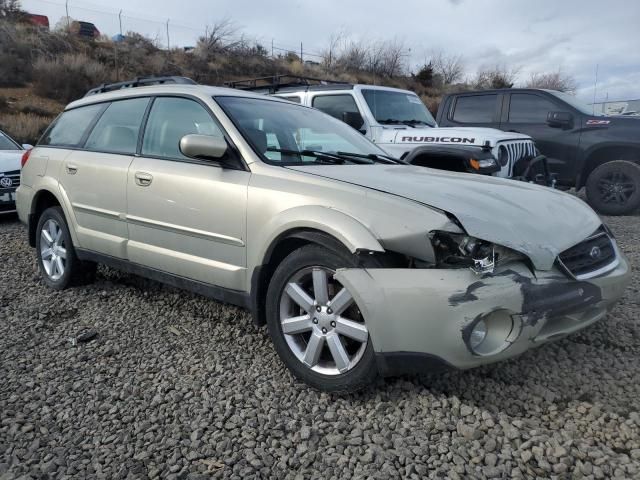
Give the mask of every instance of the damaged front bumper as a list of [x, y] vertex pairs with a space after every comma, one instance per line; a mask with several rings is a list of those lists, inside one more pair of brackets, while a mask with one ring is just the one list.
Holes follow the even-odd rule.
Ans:
[[[334, 277], [352, 293], [366, 320], [381, 373], [387, 375], [424, 371], [443, 365], [464, 369], [494, 362], [518, 355], [533, 347], [564, 337], [603, 318], [622, 295], [630, 279], [630, 266], [623, 254], [619, 252], [620, 262], [616, 268], [603, 276], [585, 281], [573, 281], [557, 269], [533, 274], [523, 263], [515, 262], [493, 272], [480, 276], [466, 269], [341, 269]], [[480, 321], [483, 325], [485, 337], [478, 346], [472, 340], [472, 336]]]

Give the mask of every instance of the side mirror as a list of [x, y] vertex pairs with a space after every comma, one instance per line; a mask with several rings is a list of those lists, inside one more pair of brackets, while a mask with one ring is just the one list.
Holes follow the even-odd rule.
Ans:
[[359, 112], [346, 112], [346, 111], [342, 113], [342, 121], [350, 126], [355, 129], [359, 130], [363, 127], [364, 123], [364, 119]]
[[568, 112], [561, 112], [563, 111], [553, 112], [553, 111], [548, 113], [547, 118], [547, 123], [550, 127], [559, 128], [571, 128], [573, 124], [573, 115]]
[[180, 151], [187, 157], [198, 159], [219, 160], [224, 156], [228, 148], [225, 138], [214, 136], [194, 134], [190, 134], [182, 137], [179, 144]]
[[25, 150], [30, 150], [34, 148], [33, 145], [29, 144], [22, 144], [22, 148]]

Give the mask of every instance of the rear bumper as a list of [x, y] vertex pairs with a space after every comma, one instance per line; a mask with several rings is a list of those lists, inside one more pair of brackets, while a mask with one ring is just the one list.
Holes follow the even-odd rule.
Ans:
[[29, 223], [29, 219], [30, 209], [32, 203], [33, 193], [33, 189], [25, 185], [20, 185], [16, 191], [16, 207], [19, 218], [22, 223], [27, 224]]
[[[603, 318], [622, 295], [630, 279], [630, 269], [627, 259], [620, 253], [620, 262], [616, 269], [603, 276], [585, 281], [573, 281], [557, 270], [533, 274], [524, 264], [514, 263], [493, 274], [479, 276], [467, 269], [449, 270], [425, 269], [343, 269], [336, 272], [336, 278], [352, 292], [366, 320], [381, 372], [385, 374], [411, 373], [443, 366], [465, 369], [506, 359], [520, 354], [532, 348], [573, 333]], [[471, 333], [480, 320], [487, 324], [487, 336], [479, 347], [471, 348]]]

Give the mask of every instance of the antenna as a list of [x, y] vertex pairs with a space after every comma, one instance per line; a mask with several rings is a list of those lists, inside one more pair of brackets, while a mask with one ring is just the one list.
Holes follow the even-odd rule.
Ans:
[[594, 89], [593, 99], [592, 108], [592, 115], [596, 116], [595, 115], [595, 110], [596, 94], [597, 90], [598, 74], [599, 64], [596, 64], [595, 76]]

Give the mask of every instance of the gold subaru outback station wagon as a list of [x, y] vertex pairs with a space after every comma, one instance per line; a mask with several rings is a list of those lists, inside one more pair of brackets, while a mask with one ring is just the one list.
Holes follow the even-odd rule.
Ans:
[[256, 325], [266, 324], [276, 350], [287, 368], [310, 385], [326, 391], [351, 391], [370, 383], [376, 376], [425, 371], [445, 366], [463, 369], [502, 360], [581, 329], [603, 318], [622, 294], [630, 278], [630, 266], [609, 230], [586, 204], [574, 196], [548, 188], [510, 180], [416, 167], [390, 157], [353, 128], [319, 111], [284, 100], [236, 90], [197, 85], [185, 78], [150, 78], [101, 86], [66, 107], [24, 159], [16, 204], [46, 285], [57, 290], [91, 279], [98, 262], [251, 309]]

